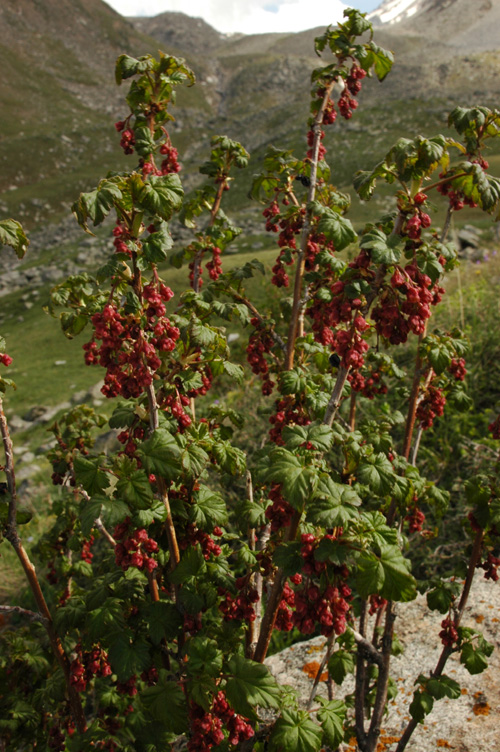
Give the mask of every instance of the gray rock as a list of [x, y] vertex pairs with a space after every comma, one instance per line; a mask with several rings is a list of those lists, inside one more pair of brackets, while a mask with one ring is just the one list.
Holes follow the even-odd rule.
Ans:
[[31, 407], [23, 417], [23, 421], [33, 422], [46, 414], [49, 408], [45, 406], [41, 405], [37, 405], [32, 407]]
[[18, 415], [14, 415], [8, 418], [8, 422], [9, 430], [14, 433], [21, 431], [26, 430], [31, 427], [31, 423], [25, 420]]
[[26, 451], [20, 458], [20, 460], [24, 463], [32, 463], [35, 458], [35, 454], [30, 451]]
[[[470, 675], [461, 663], [457, 654], [452, 654], [445, 667], [446, 675], [458, 682], [462, 689], [462, 695], [454, 701], [447, 698], [435, 702], [433, 710], [417, 728], [406, 748], [407, 752], [434, 752], [441, 748], [464, 752], [494, 752], [498, 750], [498, 722], [500, 715], [500, 630], [500, 584], [485, 580], [480, 574], [476, 575], [461, 625], [477, 629], [496, 648], [489, 660], [489, 668], [481, 674]], [[412, 698], [416, 679], [422, 673], [428, 677], [438, 661], [442, 646], [438, 636], [444, 616], [428, 609], [425, 598], [420, 595], [414, 602], [398, 605], [395, 631], [404, 647], [403, 655], [391, 658], [391, 674], [398, 689], [398, 696], [389, 702], [388, 714], [384, 717], [379, 746], [388, 752], [394, 749], [393, 742], [399, 739], [409, 719], [408, 708]], [[279, 682], [290, 685], [297, 690], [302, 706], [306, 705], [313, 686], [313, 680], [323, 658], [326, 641], [324, 637], [317, 637], [291, 647], [266, 659], [266, 663]], [[334, 699], [341, 699], [354, 690], [354, 680], [350, 675], [340, 687], [334, 685]], [[325, 680], [319, 682], [318, 694], [327, 697]], [[354, 745], [342, 744], [338, 752], [354, 752]], [[368, 635], [373, 628], [373, 623], [369, 624]]]
[[20, 481], [24, 481], [32, 477], [41, 471], [41, 467], [36, 464], [27, 464], [16, 471], [16, 480]]

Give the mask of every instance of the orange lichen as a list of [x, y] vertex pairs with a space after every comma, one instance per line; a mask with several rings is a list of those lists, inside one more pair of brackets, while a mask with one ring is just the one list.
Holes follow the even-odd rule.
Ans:
[[467, 688], [462, 688], [461, 690], [461, 694], [464, 695], [468, 693], [468, 692]]
[[437, 739], [436, 743], [438, 747], [451, 749], [453, 748], [451, 744], [449, 742], [444, 739]]
[[391, 745], [399, 742], [400, 737], [398, 736], [384, 735], [386, 734], [381, 733], [379, 740], [377, 745], [376, 752], [386, 752]]
[[[302, 671], [308, 675], [311, 679], [315, 680], [317, 676], [318, 672], [320, 668], [320, 664], [316, 661], [312, 661], [307, 663], [302, 667]], [[328, 672], [323, 672], [318, 679], [321, 681], [326, 681], [328, 678]]]
[[491, 709], [488, 703], [484, 701], [483, 701], [476, 703], [473, 707], [473, 711], [474, 715], [478, 716], [481, 715], [489, 715]]
[[476, 621], [476, 622], [480, 624], [484, 621], [485, 617], [483, 614], [478, 614], [474, 617]]

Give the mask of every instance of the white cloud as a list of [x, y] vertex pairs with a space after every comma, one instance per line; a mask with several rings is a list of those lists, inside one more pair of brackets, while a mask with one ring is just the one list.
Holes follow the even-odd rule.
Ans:
[[190, 16], [201, 17], [216, 29], [224, 33], [241, 32], [250, 34], [268, 32], [292, 32], [336, 23], [342, 19], [344, 9], [349, 6], [340, 0], [189, 0], [188, 4], [186, 0], [106, 0], [107, 3], [124, 16], [156, 15], [166, 11], [174, 11], [187, 12]]

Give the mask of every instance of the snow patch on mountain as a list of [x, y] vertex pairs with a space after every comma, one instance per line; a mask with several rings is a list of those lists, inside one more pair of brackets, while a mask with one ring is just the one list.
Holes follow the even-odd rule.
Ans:
[[384, 0], [378, 8], [368, 15], [369, 20], [385, 24], [393, 24], [411, 17], [421, 10], [422, 6], [422, 0]]

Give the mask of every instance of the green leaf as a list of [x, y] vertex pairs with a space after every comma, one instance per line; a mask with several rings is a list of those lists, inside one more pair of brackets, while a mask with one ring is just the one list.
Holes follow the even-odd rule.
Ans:
[[432, 677], [427, 680], [425, 684], [426, 692], [431, 695], [435, 699], [441, 699], [445, 697], [452, 699], [458, 699], [461, 695], [460, 685], [454, 680], [444, 674], [437, 678]]
[[317, 699], [321, 707], [317, 715], [322, 727], [324, 739], [332, 749], [336, 749], [343, 740], [344, 734], [344, 725], [346, 714], [346, 707], [344, 702], [340, 700], [334, 700], [328, 701], [320, 696]]
[[119, 479], [116, 485], [115, 495], [124, 500], [134, 508], [144, 510], [150, 507], [154, 497], [153, 492], [148, 477], [142, 469], [131, 473], [126, 477]]
[[470, 643], [465, 643], [461, 649], [460, 662], [464, 664], [469, 673], [473, 675], [481, 673], [488, 667], [488, 663], [483, 652]]
[[207, 566], [199, 545], [191, 546], [185, 550], [179, 563], [174, 571], [170, 575], [170, 580], [175, 584], [180, 584], [191, 578], [198, 578], [206, 572]]
[[116, 673], [119, 681], [127, 681], [133, 674], [140, 673], [149, 667], [151, 662], [148, 644], [140, 638], [133, 642], [128, 631], [117, 635], [110, 645], [108, 654], [110, 663], [114, 673]]
[[116, 202], [120, 201], [123, 196], [122, 192], [115, 179], [105, 179], [100, 181], [97, 188], [93, 191], [86, 193], [81, 193], [79, 199], [73, 204], [72, 210], [76, 217], [79, 224], [88, 232], [87, 223], [88, 219], [92, 220], [94, 227], [103, 222]]
[[385, 598], [389, 600], [407, 602], [415, 599], [417, 595], [416, 582], [414, 578], [408, 570], [409, 563], [402, 555], [400, 549], [396, 546], [386, 546], [381, 549], [381, 562], [384, 572], [384, 583], [380, 593]]
[[324, 234], [327, 240], [333, 241], [336, 251], [341, 251], [349, 245], [357, 240], [357, 235], [350, 221], [331, 209], [319, 205], [321, 213], [317, 228], [318, 233]]
[[126, 54], [122, 54], [117, 59], [115, 67], [115, 77], [117, 85], [121, 84], [122, 80], [129, 78], [137, 74], [143, 73], [152, 67], [153, 58], [149, 55], [136, 59]]
[[449, 583], [445, 582], [434, 588], [427, 593], [426, 597], [429, 608], [437, 611], [442, 614], [447, 614], [456, 597], [459, 593], [459, 588], [457, 583]]
[[257, 718], [255, 707], [278, 709], [281, 691], [279, 686], [267, 667], [236, 654], [231, 657], [227, 663], [226, 672], [227, 676], [226, 695], [231, 705], [237, 713], [253, 719]]
[[14, 249], [16, 254], [19, 259], [22, 259], [26, 253], [29, 244], [29, 240], [25, 234], [21, 224], [17, 221], [12, 219], [9, 219], [0, 221], [0, 245], [9, 245]]
[[175, 605], [162, 601], [158, 601], [147, 604], [144, 610], [144, 615], [148, 625], [148, 632], [154, 645], [159, 645], [162, 639], [171, 640], [175, 639], [178, 635], [179, 630], [183, 624], [183, 618], [180, 612]]
[[321, 729], [312, 720], [307, 712], [302, 710], [283, 709], [281, 716], [275, 724], [269, 740], [269, 746], [270, 752], [318, 752], [321, 747], [323, 734]]
[[190, 520], [197, 526], [203, 530], [211, 532], [215, 526], [224, 525], [227, 523], [227, 511], [225, 502], [221, 495], [215, 492], [211, 491], [208, 487], [203, 485], [196, 494], [194, 499], [194, 503], [190, 509]]
[[203, 471], [209, 462], [210, 459], [206, 451], [200, 446], [193, 442], [185, 447], [181, 454], [181, 465], [184, 472], [190, 476], [199, 476]]
[[354, 656], [349, 652], [340, 648], [332, 654], [328, 662], [328, 672], [337, 685], [341, 685], [347, 675], [354, 672], [355, 663], [354, 662]]
[[409, 711], [412, 718], [419, 723], [422, 723], [427, 715], [432, 711], [434, 700], [431, 695], [424, 691], [416, 691], [409, 708]]
[[283, 496], [294, 508], [299, 509], [315, 490], [318, 478], [316, 470], [312, 467], [304, 467], [295, 455], [280, 446], [263, 459], [259, 468], [259, 472], [266, 481], [281, 483]]
[[150, 176], [148, 180], [144, 182], [137, 198], [140, 205], [145, 209], [165, 220], [169, 220], [174, 212], [179, 210], [182, 204], [183, 191], [179, 176], [175, 173], [171, 173], [165, 176]]
[[322, 424], [311, 424], [307, 426], [298, 426], [300, 425], [285, 426], [282, 435], [288, 449], [295, 449], [308, 442], [317, 450], [325, 452], [330, 449], [334, 435], [332, 430], [329, 426]]
[[374, 228], [364, 235], [361, 240], [360, 245], [362, 249], [370, 250], [370, 254], [373, 261], [378, 264], [393, 265], [397, 263], [400, 259], [404, 244], [404, 238], [398, 235], [387, 235], [381, 230]]
[[203, 636], [194, 636], [187, 642], [185, 651], [188, 658], [188, 670], [190, 677], [209, 676], [213, 678], [218, 678], [222, 669], [224, 656], [222, 650], [219, 649], [216, 641]]
[[291, 576], [301, 571], [303, 564], [303, 559], [301, 555], [301, 543], [298, 541], [287, 541], [276, 547], [273, 557], [273, 561], [275, 565], [282, 569], [285, 576]]
[[168, 673], [162, 668], [159, 673], [159, 681], [155, 686], [149, 687], [142, 691], [140, 697], [141, 703], [151, 717], [164, 725], [166, 729], [177, 734], [185, 733], [188, 723], [187, 706], [185, 693], [183, 691], [175, 681], [168, 680]]
[[108, 476], [101, 468], [102, 458], [98, 458], [100, 457], [89, 459], [77, 454], [73, 463], [76, 481], [81, 484], [90, 496], [98, 495], [111, 485]]
[[147, 440], [140, 445], [138, 453], [141, 457], [144, 466], [148, 472], [156, 474], [166, 479], [171, 480], [175, 479], [178, 475], [180, 470], [179, 457], [180, 459], [180, 449], [174, 437], [165, 429], [160, 428], [155, 430]]
[[385, 495], [390, 493], [394, 483], [395, 472], [393, 466], [384, 453], [379, 453], [362, 461], [358, 467], [357, 472], [357, 480], [364, 485], [369, 486], [371, 490], [380, 495]]

